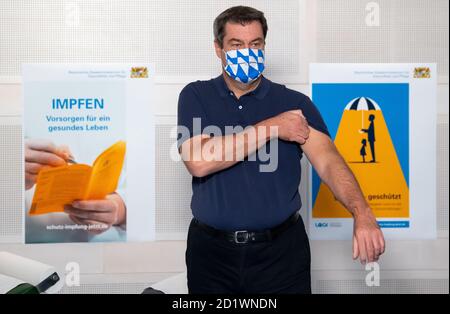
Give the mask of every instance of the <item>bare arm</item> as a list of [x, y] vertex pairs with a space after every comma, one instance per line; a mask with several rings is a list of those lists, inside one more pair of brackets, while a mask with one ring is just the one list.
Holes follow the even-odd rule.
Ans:
[[369, 206], [364, 197], [360, 187], [355, 177], [329, 137], [311, 127], [310, 137], [302, 147], [309, 160], [322, 180], [331, 190], [338, 201], [353, 215], [355, 223], [354, 230], [354, 239], [353, 258], [355, 259], [359, 257], [363, 263], [377, 260], [379, 255], [383, 254], [385, 247], [383, 235]]
[[[211, 137], [204, 134], [201, 134], [191, 138], [182, 144], [180, 150], [182, 158], [188, 170], [193, 176], [202, 177], [214, 173], [232, 166], [254, 152], [266, 143], [270, 138], [269, 132], [262, 132], [258, 125], [255, 125], [256, 136], [253, 136], [253, 132], [249, 129], [237, 134], [232, 134], [224, 136], [219, 136]], [[269, 128], [268, 123], [264, 121], [259, 124], [259, 126]], [[260, 136], [258, 139], [258, 132]]]
[[331, 190], [338, 201], [354, 216], [371, 213], [371, 211], [364, 197], [357, 181], [353, 174], [337, 150], [330, 138], [324, 134], [314, 129], [311, 129], [311, 135], [309, 141], [302, 146], [304, 152], [322, 180]]

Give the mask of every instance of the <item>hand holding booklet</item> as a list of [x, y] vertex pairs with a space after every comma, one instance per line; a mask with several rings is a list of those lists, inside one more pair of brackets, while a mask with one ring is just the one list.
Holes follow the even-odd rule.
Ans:
[[64, 212], [64, 204], [69, 204], [76, 200], [83, 200], [102, 199], [107, 195], [114, 192], [116, 189], [122, 169], [125, 156], [126, 146], [125, 141], [118, 141], [100, 154], [95, 161], [92, 167], [85, 164], [71, 164], [63, 166], [45, 169], [39, 172], [37, 180], [35, 192], [30, 210], [30, 215], [34, 215], [45, 214], [53, 212]]

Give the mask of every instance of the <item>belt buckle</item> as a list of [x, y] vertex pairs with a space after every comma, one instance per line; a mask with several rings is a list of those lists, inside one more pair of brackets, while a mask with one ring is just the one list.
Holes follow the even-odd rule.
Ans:
[[[248, 242], [249, 238], [249, 233], [245, 230], [241, 230], [239, 231], [235, 231], [234, 234], [234, 242], [237, 244], [244, 244]], [[238, 235], [240, 235], [241, 234], [245, 234], [244, 240], [240, 240], [238, 239]]]

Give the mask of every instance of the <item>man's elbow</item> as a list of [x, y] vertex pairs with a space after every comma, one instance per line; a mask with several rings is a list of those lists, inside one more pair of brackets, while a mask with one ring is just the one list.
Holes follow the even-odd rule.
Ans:
[[322, 153], [320, 160], [316, 160], [313, 165], [316, 171], [320, 178], [324, 181], [328, 181], [329, 178], [334, 175], [334, 170], [338, 167], [343, 163], [346, 164], [342, 157], [337, 150], [331, 149]]
[[201, 161], [186, 161], [184, 162], [188, 171], [192, 176], [196, 177], [200, 177], [200, 178], [208, 175], [209, 173], [209, 171], [205, 162]]

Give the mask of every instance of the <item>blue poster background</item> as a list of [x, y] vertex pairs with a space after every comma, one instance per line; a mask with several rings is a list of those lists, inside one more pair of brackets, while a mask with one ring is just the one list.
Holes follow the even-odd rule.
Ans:
[[[406, 181], [409, 187], [409, 84], [405, 83], [314, 83], [312, 86], [312, 100], [319, 110], [334, 141], [345, 106], [353, 99], [359, 97], [367, 97], [373, 99], [380, 107], [384, 117]], [[312, 183], [312, 197], [314, 205], [321, 181], [316, 171], [313, 168]]]

